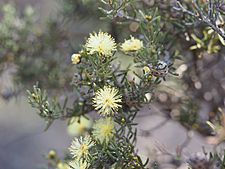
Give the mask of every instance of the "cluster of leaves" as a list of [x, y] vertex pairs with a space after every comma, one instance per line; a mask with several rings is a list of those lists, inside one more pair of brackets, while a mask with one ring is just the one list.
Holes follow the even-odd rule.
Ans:
[[42, 91], [39, 87], [38, 89], [38, 85], [34, 85], [33, 90], [33, 92], [27, 91], [29, 95], [28, 100], [29, 98], [29, 104], [30, 102], [31, 106], [37, 109], [39, 109], [39, 116], [43, 118], [47, 123], [46, 129], [44, 130], [47, 130], [55, 119], [64, 118], [64, 112], [67, 101], [66, 99], [63, 106], [62, 107], [56, 99], [52, 100], [51, 104], [50, 102], [49, 104], [48, 97], [46, 91]]
[[221, 152], [223, 153], [210, 153], [210, 160], [215, 161], [216, 161], [217, 164], [215, 164], [219, 167], [217, 168], [224, 168], [225, 166], [225, 155], [224, 157], [225, 152]]

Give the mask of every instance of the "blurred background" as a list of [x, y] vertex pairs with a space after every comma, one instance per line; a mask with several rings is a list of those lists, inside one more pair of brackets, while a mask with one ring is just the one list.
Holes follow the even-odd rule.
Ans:
[[[30, 89], [38, 81], [40, 86], [49, 89], [49, 94], [63, 99], [65, 93], [69, 95], [70, 85], [74, 70], [70, 62], [70, 54], [78, 52], [81, 46], [90, 32], [101, 30], [110, 32], [118, 42], [131, 33], [136, 35], [135, 24], [131, 23], [126, 29], [112, 22], [99, 20], [101, 14], [96, 10], [98, 5], [95, 1], [57, 0], [0, 0], [0, 92], [1, 96], [0, 101], [0, 169], [39, 169], [44, 167], [47, 162], [45, 157], [49, 150], [55, 149], [62, 159], [75, 133], [68, 131], [67, 123], [56, 120], [48, 130], [44, 131], [46, 124], [36, 113], [27, 102], [25, 89]], [[146, 106], [139, 114], [137, 120], [138, 124], [138, 140], [137, 144], [138, 152], [145, 157], [150, 157], [152, 162], [158, 162], [162, 168], [169, 169], [187, 167], [184, 165], [177, 165], [174, 161], [174, 156], [182, 149], [184, 159], [189, 157], [192, 153], [202, 152], [202, 146], [209, 152], [213, 147], [206, 138], [215, 134], [205, 122], [209, 120], [214, 121], [218, 120], [218, 114], [223, 112], [225, 92], [225, 58], [222, 45], [220, 52], [209, 51], [205, 49], [197, 51], [189, 51], [185, 49], [197, 44], [196, 38], [185, 42], [183, 48], [183, 58], [175, 62], [176, 71], [179, 75], [178, 77], [170, 76], [158, 88], [155, 96], [155, 100], [150, 106]], [[126, 67], [128, 58], [121, 54], [121, 65]], [[201, 37], [203, 28], [196, 31], [189, 31], [190, 35], [194, 33]], [[178, 38], [182, 43], [188, 36], [183, 34]], [[166, 6], [159, 6], [163, 11]], [[169, 6], [169, 1], [164, 3]], [[210, 42], [206, 41], [206, 46]]]

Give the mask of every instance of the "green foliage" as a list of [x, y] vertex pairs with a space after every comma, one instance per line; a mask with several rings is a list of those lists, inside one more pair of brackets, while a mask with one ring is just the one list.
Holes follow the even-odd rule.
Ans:
[[53, 99], [49, 104], [48, 97], [46, 91], [42, 91], [38, 86], [39, 85], [34, 85], [33, 88], [33, 92], [27, 91], [28, 95], [28, 101], [34, 109], [35, 108], [39, 110], [39, 116], [44, 119], [47, 123], [46, 129], [48, 129], [54, 120], [57, 119], [61, 118], [62, 120], [64, 117], [64, 113], [66, 106], [67, 102], [67, 98], [64, 102], [63, 106], [61, 106], [59, 102], [55, 99]]
[[215, 161], [216, 165], [217, 166], [221, 168], [224, 168], [225, 166], [225, 155], [224, 157], [225, 152], [219, 153], [215, 152], [217, 153], [210, 153], [209, 156], [210, 154], [210, 159], [214, 161]]

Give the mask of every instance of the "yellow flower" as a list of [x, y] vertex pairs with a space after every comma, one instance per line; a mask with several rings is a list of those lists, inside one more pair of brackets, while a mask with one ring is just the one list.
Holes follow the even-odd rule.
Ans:
[[68, 127], [67, 130], [69, 134], [69, 135], [74, 136], [79, 136], [85, 133], [88, 129], [92, 127], [92, 120], [90, 119], [84, 118], [86, 117], [80, 116], [82, 117], [77, 118], [79, 117], [74, 117], [71, 119], [71, 123]]
[[70, 167], [65, 163], [59, 162], [57, 165], [57, 169], [70, 169]]
[[93, 127], [93, 133], [92, 133], [95, 139], [100, 141], [101, 143], [106, 142], [104, 143], [108, 143], [110, 139], [112, 139], [115, 133], [115, 126], [113, 120], [110, 118], [103, 118], [105, 119], [100, 119], [97, 121], [96, 122]]
[[93, 100], [94, 105], [93, 105], [100, 115], [106, 116], [109, 115], [114, 115], [118, 108], [123, 107], [120, 105], [122, 101], [122, 96], [119, 94], [118, 93], [119, 91], [115, 88], [108, 86], [104, 86], [103, 89], [101, 89], [97, 91]]
[[151, 21], [152, 20], [152, 16], [150, 15], [145, 15], [145, 19], [148, 21]]
[[116, 51], [116, 44], [114, 39], [108, 33], [104, 33], [100, 31], [97, 35], [97, 33], [90, 34], [90, 36], [87, 41], [85, 45], [86, 48], [90, 55], [91, 54], [98, 53], [99, 55], [103, 56], [108, 56], [112, 55], [112, 52], [115, 51]]
[[47, 157], [49, 158], [47, 159], [54, 159], [58, 156], [57, 155], [55, 150], [50, 150]]
[[89, 135], [88, 135], [84, 137], [81, 136], [80, 138], [76, 138], [73, 140], [71, 145], [69, 149], [72, 156], [78, 160], [82, 159], [86, 159], [88, 158], [90, 154], [89, 151], [92, 146], [94, 146], [94, 143]]
[[149, 67], [148, 66], [144, 66], [143, 69], [145, 74], [149, 74], [151, 71]]
[[144, 75], [147, 75], [148, 76], [148, 80], [151, 80], [152, 78], [151, 69], [147, 66], [145, 66], [143, 67]]
[[70, 162], [69, 161], [69, 165], [74, 169], [86, 169], [90, 166], [89, 165], [86, 161], [79, 161], [75, 160]]
[[143, 43], [142, 41], [131, 36], [132, 37], [128, 40], [124, 40], [126, 41], [121, 45], [121, 50], [124, 52], [133, 52], [139, 50], [143, 47]]
[[81, 60], [81, 55], [79, 54], [73, 54], [71, 57], [72, 64], [79, 64]]

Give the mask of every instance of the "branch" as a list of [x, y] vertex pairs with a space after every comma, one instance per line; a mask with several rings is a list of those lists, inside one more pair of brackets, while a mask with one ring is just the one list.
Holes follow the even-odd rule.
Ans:
[[218, 11], [216, 11], [216, 15], [217, 16], [213, 16], [213, 12], [214, 14], [215, 12], [214, 10], [216, 5], [211, 1], [213, 0], [209, 0], [208, 5], [208, 13], [206, 16], [200, 8], [196, 1], [197, 0], [193, 0], [194, 6], [195, 4], [195, 9], [197, 12], [197, 14], [187, 9], [177, 0], [177, 3], [178, 7], [174, 7], [175, 10], [180, 11], [189, 15], [196, 19], [212, 28], [215, 32], [217, 32], [225, 41], [225, 33], [220, 29], [216, 23], [216, 21], [218, 18]]

